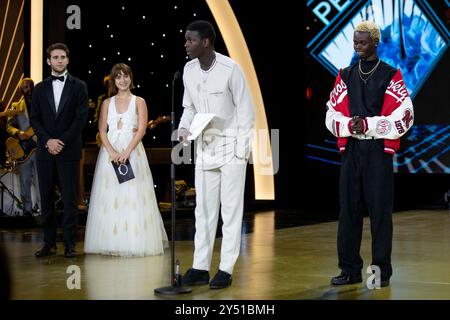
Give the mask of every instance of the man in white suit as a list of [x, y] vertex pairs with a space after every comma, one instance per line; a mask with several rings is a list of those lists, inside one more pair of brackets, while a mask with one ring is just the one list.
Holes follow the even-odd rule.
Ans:
[[210, 283], [211, 290], [231, 286], [233, 269], [239, 255], [241, 239], [246, 168], [253, 136], [254, 114], [253, 104], [242, 69], [237, 63], [228, 57], [214, 51], [215, 31], [211, 23], [199, 20], [188, 25], [185, 35], [185, 46], [187, 54], [191, 60], [185, 65], [183, 74], [184, 90], [183, 104], [184, 110], [179, 126], [178, 136], [180, 140], [186, 140], [190, 134], [189, 129], [195, 116], [201, 113], [214, 114], [214, 117], [196, 140], [196, 157], [195, 174], [196, 202], [195, 216], [196, 220], [195, 248], [192, 268], [187, 271], [182, 280], [183, 285], [195, 285], [208, 284], [210, 268], [220, 208], [223, 223], [222, 230], [223, 237], [222, 241], [220, 263], [218, 271]]

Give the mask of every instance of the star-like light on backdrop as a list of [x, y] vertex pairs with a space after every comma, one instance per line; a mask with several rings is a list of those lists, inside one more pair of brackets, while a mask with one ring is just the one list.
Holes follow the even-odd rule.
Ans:
[[[184, 27], [195, 18], [199, 19], [212, 20], [212, 16], [205, 2], [201, 0], [192, 0], [187, 3], [175, 0], [171, 4], [159, 3], [155, 7], [151, 4], [144, 6], [134, 1], [102, 0], [105, 4], [100, 16], [92, 1], [86, 1], [83, 10], [88, 13], [82, 18], [88, 19], [89, 31], [85, 32], [83, 37], [76, 38], [70, 45], [75, 46], [82, 44], [84, 48], [88, 48], [87, 52], [80, 50], [82, 55], [87, 54], [79, 59], [85, 62], [77, 66], [77, 70], [87, 82], [90, 98], [95, 102], [99, 94], [104, 94], [103, 77], [109, 73], [111, 68], [115, 63], [124, 62], [130, 65], [133, 71], [136, 89], [132, 92], [149, 101], [149, 118], [155, 118], [159, 113], [167, 115], [167, 108], [170, 104], [171, 86], [173, 75], [176, 70], [181, 71], [184, 65], [189, 59], [184, 50]], [[179, 84], [177, 89], [181, 90], [183, 85]], [[159, 9], [166, 7], [165, 12]], [[160, 110], [155, 110], [154, 105]]]

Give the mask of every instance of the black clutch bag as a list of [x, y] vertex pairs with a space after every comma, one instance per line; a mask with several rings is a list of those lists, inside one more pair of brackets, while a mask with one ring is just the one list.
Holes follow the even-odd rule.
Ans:
[[117, 164], [113, 161], [112, 162], [113, 167], [117, 176], [119, 184], [120, 184], [135, 178], [129, 159], [127, 159], [125, 163], [121, 163]]

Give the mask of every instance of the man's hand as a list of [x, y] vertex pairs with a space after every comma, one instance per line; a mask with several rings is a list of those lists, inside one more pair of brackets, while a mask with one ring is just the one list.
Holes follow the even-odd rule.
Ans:
[[350, 133], [355, 134], [360, 134], [364, 133], [363, 130], [363, 119], [359, 118], [359, 116], [354, 116], [350, 121], [350, 128], [352, 132]]
[[61, 140], [57, 139], [49, 139], [46, 145], [49, 153], [53, 154], [51, 155], [55, 155], [59, 154], [62, 150], [64, 146], [64, 144]]
[[191, 132], [184, 128], [180, 128], [178, 131], [178, 139], [179, 141], [187, 143], [188, 141], [188, 136], [191, 135]]

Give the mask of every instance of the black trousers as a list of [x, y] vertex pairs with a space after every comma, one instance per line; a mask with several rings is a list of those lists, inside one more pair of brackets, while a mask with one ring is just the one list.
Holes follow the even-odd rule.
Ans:
[[393, 229], [392, 217], [393, 199], [393, 163], [391, 155], [384, 153], [384, 140], [359, 140], [350, 138], [342, 157], [340, 181], [340, 210], [338, 232], [338, 246], [339, 268], [352, 276], [360, 276], [363, 265], [363, 261], [360, 255], [360, 249], [363, 226], [363, 217], [365, 212], [369, 213], [372, 239], [372, 260], [371, 264], [380, 267], [382, 280], [389, 278], [392, 274], [391, 256]]
[[56, 243], [57, 227], [57, 223], [55, 209], [55, 189], [56, 179], [58, 179], [64, 208], [62, 221], [63, 235], [63, 240], [66, 245], [75, 246], [79, 215], [77, 202], [78, 188], [78, 179], [79, 161], [58, 161], [53, 157], [49, 160], [37, 160], [37, 166], [41, 199], [41, 210], [42, 214], [41, 221], [44, 233], [44, 242], [49, 245], [53, 245]]

